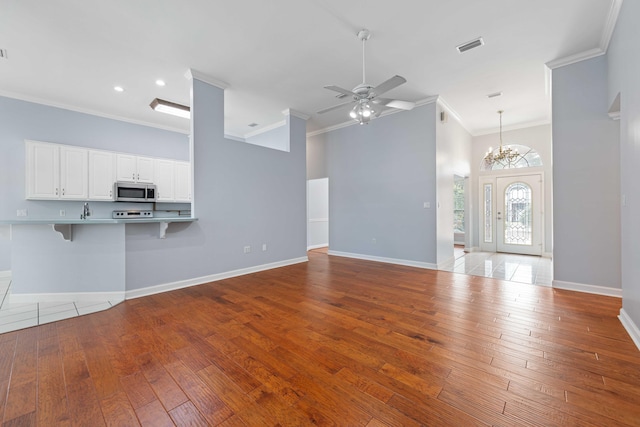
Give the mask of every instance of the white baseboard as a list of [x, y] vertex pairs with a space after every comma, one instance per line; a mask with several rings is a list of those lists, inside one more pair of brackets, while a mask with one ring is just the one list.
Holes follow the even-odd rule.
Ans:
[[60, 302], [111, 301], [120, 301], [124, 300], [125, 294], [124, 292], [71, 292], [67, 293], [39, 293], [19, 294], [9, 293], [8, 297], [11, 304], [18, 303], [18, 304], [27, 303], [54, 302]]
[[437, 265], [432, 263], [428, 263], [416, 261], [399, 259], [382, 257], [361, 254], [351, 253], [329, 250], [328, 253], [330, 255], [351, 258], [359, 259], [378, 262], [401, 265], [420, 268], [437, 270]]
[[592, 285], [561, 281], [557, 280], [552, 280], [552, 287], [555, 288], [582, 292], [607, 296], [622, 298], [622, 289], [602, 286]]
[[621, 307], [620, 314], [618, 317], [621, 322], [623, 326], [630, 336], [635, 344], [640, 351], [640, 330], [625, 310]]
[[327, 247], [329, 246], [328, 243], [324, 243], [326, 244], [320, 244], [307, 246], [307, 250], [311, 250], [316, 249]]
[[296, 258], [262, 265], [260, 265], [221, 273], [158, 285], [132, 290], [125, 291], [125, 299], [133, 299], [160, 293], [184, 288], [239, 276], [286, 266], [308, 261], [308, 256]]
[[11, 270], [8, 270], [4, 271], [0, 271], [0, 280], [5, 279], [10, 279], [12, 275], [11, 274]]
[[456, 256], [453, 256], [443, 262], [437, 263], [437, 268], [438, 270], [443, 269], [444, 266], [450, 263], [455, 263], [456, 258], [454, 257]]
[[480, 252], [480, 248], [478, 247], [466, 247], [465, 245], [464, 252], [469, 253], [476, 252]]
[[454, 245], [465, 245], [465, 242], [463, 241], [455, 241], [454, 239]]

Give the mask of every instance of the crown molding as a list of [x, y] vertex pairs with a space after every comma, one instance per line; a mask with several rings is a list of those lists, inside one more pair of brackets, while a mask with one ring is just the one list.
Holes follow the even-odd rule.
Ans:
[[[539, 121], [522, 123], [509, 126], [503, 126], [503, 133], [506, 132], [535, 127], [545, 125], [550, 125], [552, 121], [546, 120]], [[492, 128], [488, 129], [482, 130], [471, 135], [474, 137], [489, 135], [499, 133], [499, 128]]]
[[615, 28], [622, 4], [623, 0], [613, 0], [610, 8], [600, 41], [600, 47], [605, 53], [608, 49], [608, 47]]
[[616, 111], [618, 112], [612, 112], [608, 113], [609, 118], [615, 121], [616, 120], [620, 120], [620, 111]]
[[[355, 121], [350, 119], [348, 121], [307, 133], [307, 137], [311, 137], [326, 133], [350, 126], [354, 125], [358, 125], [359, 123]], [[439, 96], [435, 95], [415, 102], [417, 108], [418, 107], [436, 102]], [[405, 111], [400, 109], [391, 109], [383, 112], [378, 118], [398, 113]]]
[[551, 70], [555, 69], [590, 59], [603, 55], [607, 52], [599, 47], [568, 56], [550, 61], [545, 64]]
[[234, 134], [224, 133], [224, 138], [240, 142], [245, 142], [246, 144], [246, 140], [241, 136]]
[[286, 109], [282, 111], [282, 114], [286, 116], [294, 116], [299, 118], [303, 120], [308, 120], [311, 116], [294, 109]]
[[0, 90], [0, 96], [19, 100], [75, 112], [104, 118], [129, 123], [164, 130], [182, 134], [189, 135], [190, 131], [187, 129], [178, 128], [157, 124], [157, 123], [142, 121], [116, 115], [113, 115], [98, 111], [70, 105], [32, 96], [10, 92]]
[[453, 117], [464, 130], [471, 135], [473, 134], [469, 131], [469, 130], [464, 124], [459, 115], [442, 97], [438, 96], [436, 100], [437, 104], [438, 104], [446, 110], [447, 110], [449, 114]]
[[561, 58], [556, 59], [548, 62], [546, 64], [551, 70], [596, 57], [606, 54], [615, 28], [622, 4], [623, 0], [612, 0], [611, 4], [599, 43], [599, 47], [591, 49]]
[[217, 87], [224, 90], [231, 86], [227, 83], [217, 79], [198, 71], [193, 69], [186, 70], [185, 77], [188, 79], [196, 79]]

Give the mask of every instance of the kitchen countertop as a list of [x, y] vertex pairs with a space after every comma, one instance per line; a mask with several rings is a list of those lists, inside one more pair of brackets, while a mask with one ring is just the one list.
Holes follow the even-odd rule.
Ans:
[[156, 217], [152, 218], [141, 218], [123, 219], [105, 218], [77, 219], [62, 218], [46, 219], [39, 218], [27, 219], [22, 219], [0, 220], [0, 224], [5, 225], [28, 225], [49, 224], [72, 225], [124, 224], [125, 223], [156, 223], [179, 222], [193, 222], [198, 220], [197, 218], [189, 217]]

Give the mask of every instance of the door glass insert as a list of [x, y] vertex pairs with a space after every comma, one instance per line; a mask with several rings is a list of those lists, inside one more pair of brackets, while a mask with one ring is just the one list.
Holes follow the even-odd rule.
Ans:
[[505, 205], [504, 226], [504, 243], [515, 245], [532, 245], [532, 194], [531, 187], [525, 183], [521, 182], [517, 182], [510, 185], [506, 188], [504, 200]]
[[484, 184], [484, 243], [493, 243], [493, 223], [492, 200], [492, 184]]

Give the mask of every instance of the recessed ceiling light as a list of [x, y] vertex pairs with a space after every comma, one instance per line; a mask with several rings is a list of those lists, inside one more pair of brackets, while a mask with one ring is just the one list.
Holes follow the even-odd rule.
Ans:
[[151, 102], [150, 106], [153, 110], [189, 119], [190, 117], [190, 107], [157, 98], [156, 98]]
[[117, 92], [124, 92], [124, 88], [120, 86], [114, 86], [113, 90], [114, 89]]
[[166, 85], [165, 81], [160, 79], [157, 79], [159, 80], [155, 80], [157, 81], [155, 82], [157, 86], [161, 86], [162, 87]]

